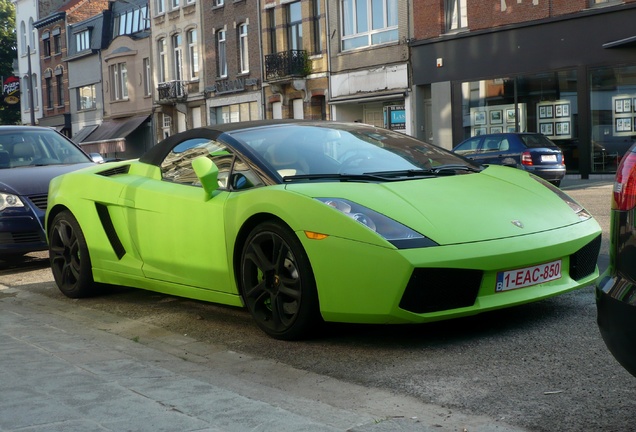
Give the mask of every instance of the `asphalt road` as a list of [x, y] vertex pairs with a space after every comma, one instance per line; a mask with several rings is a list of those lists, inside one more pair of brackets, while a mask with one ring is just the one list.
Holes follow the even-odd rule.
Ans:
[[[636, 379], [623, 370], [606, 350], [596, 326], [596, 312], [592, 287], [533, 304], [465, 319], [417, 326], [371, 326], [331, 325], [322, 339], [291, 343], [270, 339], [257, 329], [245, 310], [214, 305], [147, 292], [122, 288], [95, 299], [70, 300], [61, 295], [52, 281], [45, 253], [31, 255], [21, 265], [0, 267], [0, 283], [54, 298], [68, 305], [69, 311], [79, 303], [84, 307], [115, 314], [140, 323], [155, 325], [228, 350], [365, 386], [414, 397], [423, 402], [468, 414], [485, 416], [522, 428], [538, 431], [625, 431], [634, 429], [633, 414], [636, 410]], [[607, 181], [564, 181], [563, 188], [588, 209], [603, 227], [604, 235], [599, 266], [604, 270], [608, 261], [609, 206], [611, 194], [611, 183]], [[276, 378], [284, 385], [285, 375]]]

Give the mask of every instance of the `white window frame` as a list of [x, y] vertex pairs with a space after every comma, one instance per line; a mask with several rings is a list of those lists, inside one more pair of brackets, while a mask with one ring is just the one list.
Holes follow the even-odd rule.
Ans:
[[467, 16], [467, 0], [445, 0], [445, 17], [446, 31], [449, 32], [460, 30], [468, 27]]
[[96, 109], [96, 88], [95, 84], [91, 84], [93, 85], [88, 85], [77, 88], [77, 110], [80, 111], [87, 110]]
[[32, 53], [36, 51], [38, 37], [37, 36], [37, 30], [34, 26], [34, 22], [33, 18], [29, 19], [30, 41], [29, 39]]
[[213, 0], [213, 7], [219, 7], [224, 6], [224, 0]]
[[156, 0], [156, 4], [155, 2], [156, 8], [156, 15], [160, 15], [165, 13], [165, 0]]
[[[398, 16], [399, 10], [398, 0], [341, 0], [340, 4], [341, 18], [341, 50], [346, 51], [372, 46], [395, 43], [399, 40], [398, 25], [399, 27]], [[373, 3], [377, 1], [382, 1], [382, 15], [373, 17]], [[365, 8], [366, 20], [358, 19], [358, 10]], [[381, 23], [376, 20], [376, 18], [380, 18]]]
[[159, 82], [162, 83], [167, 81], [167, 71], [166, 42], [166, 38], [162, 38], [157, 41], [158, 58], [159, 68]]
[[226, 47], [227, 49], [226, 40], [226, 30], [223, 29], [216, 32], [217, 34], [217, 69], [218, 77], [223, 78], [227, 77], [228, 73], [227, 66], [227, 54]]
[[109, 67], [110, 71], [111, 89], [111, 101], [127, 100], [129, 95], [128, 90], [128, 80], [127, 67], [125, 62], [117, 63]]
[[190, 74], [190, 80], [197, 80], [199, 77], [199, 61], [198, 48], [197, 29], [192, 29], [187, 31], [188, 54], [188, 58]]
[[183, 81], [183, 64], [182, 41], [182, 34], [176, 34], [172, 36], [173, 60], [174, 60], [173, 65], [174, 79], [177, 81]]
[[171, 0], [171, 7], [174, 11], [174, 9], [178, 9], [180, 5], [180, 0]]
[[143, 67], [143, 76], [144, 96], [151, 96], [151, 73], [150, 58], [147, 57], [142, 59]]
[[[21, 50], [22, 54], [25, 55], [27, 54], [27, 49], [29, 46], [27, 40], [26, 23], [23, 21], [21, 21], [20, 26], [21, 41], [22, 45]], [[29, 47], [32, 48], [34, 47]]]
[[249, 73], [249, 56], [248, 33], [248, 23], [243, 23], [238, 26], [239, 45], [240, 63], [240, 73]]
[[85, 29], [75, 34], [76, 46], [77, 53], [83, 51], [90, 49], [90, 29]]

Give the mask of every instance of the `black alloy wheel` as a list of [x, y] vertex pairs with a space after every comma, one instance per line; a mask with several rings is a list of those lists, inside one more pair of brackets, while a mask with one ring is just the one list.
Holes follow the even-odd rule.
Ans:
[[73, 215], [68, 211], [61, 211], [53, 220], [49, 233], [49, 256], [52, 272], [57, 285], [61, 292], [68, 297], [73, 298], [87, 297], [96, 293], [92, 275], [91, 263], [85, 239], [79, 224]]
[[290, 340], [305, 338], [312, 335], [318, 328], [322, 321], [319, 311], [318, 299], [315, 281], [309, 260], [299, 240], [290, 229], [276, 222], [264, 222], [257, 226], [248, 236], [241, 255], [239, 282], [241, 293], [248, 309], [260, 328], [269, 335], [277, 339]]

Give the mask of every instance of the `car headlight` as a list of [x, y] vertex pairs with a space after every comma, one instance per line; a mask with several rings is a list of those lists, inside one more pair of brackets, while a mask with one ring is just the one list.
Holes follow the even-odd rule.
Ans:
[[360, 223], [378, 234], [399, 249], [419, 248], [424, 247], [437, 246], [437, 243], [417, 232], [388, 217], [368, 208], [347, 200], [336, 198], [315, 198], [318, 200]]
[[7, 208], [14, 207], [24, 207], [23, 203], [18, 196], [12, 194], [0, 193], [0, 212]]
[[563, 201], [567, 203], [570, 208], [576, 213], [581, 221], [589, 220], [592, 217], [590, 213], [588, 213], [586, 209], [579, 204], [572, 198], [560, 189], [547, 181], [543, 179], [536, 176], [531, 177], [542, 184], [559, 196]]

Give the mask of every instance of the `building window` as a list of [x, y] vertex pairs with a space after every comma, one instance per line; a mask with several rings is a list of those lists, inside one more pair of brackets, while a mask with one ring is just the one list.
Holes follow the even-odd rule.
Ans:
[[53, 107], [53, 94], [52, 79], [51, 77], [47, 77], [46, 79], [45, 77], [46, 94], [47, 98], [47, 108], [52, 109]]
[[248, 24], [244, 23], [239, 26], [238, 33], [239, 37], [240, 71], [242, 73], [249, 73], [249, 62], [248, 39]]
[[96, 108], [96, 91], [94, 83], [93, 85], [84, 86], [77, 89], [77, 98], [78, 110], [88, 110]]
[[226, 45], [226, 30], [221, 30], [217, 32], [217, 72], [218, 77], [227, 77], [227, 68]]
[[269, 53], [273, 54], [277, 52], [276, 35], [275, 9], [270, 7], [266, 12], [267, 26], [267, 31], [269, 38]]
[[22, 97], [23, 107], [24, 111], [29, 111], [30, 109], [30, 91], [28, 81], [28, 76], [24, 76], [22, 80], [22, 92], [24, 95], [23, 99]]
[[165, 13], [165, 0], [156, 0], [156, 11], [157, 15]]
[[144, 7], [133, 9], [117, 15], [114, 20], [113, 31], [113, 36], [116, 37], [120, 35], [134, 34], [146, 30], [150, 28], [150, 23], [147, 6]]
[[312, 15], [313, 13], [313, 50], [314, 54], [318, 54], [322, 52], [322, 43], [321, 36], [322, 32], [321, 15], [321, 0], [313, 0], [312, 6], [313, 8]]
[[59, 106], [63, 106], [64, 104], [64, 94], [63, 79], [63, 75], [61, 74], [56, 75], [57, 98], [57, 105]]
[[39, 109], [38, 86], [39, 80], [37, 74], [32, 74], [32, 82], [34, 107], [37, 111]]
[[127, 86], [128, 82], [127, 71], [126, 63], [117, 63], [109, 67], [110, 82], [111, 94], [111, 99], [112, 101], [128, 99], [128, 90]]
[[183, 81], [183, 68], [182, 45], [182, 36], [179, 34], [177, 34], [172, 37], [174, 66], [174, 79], [178, 81]]
[[151, 94], [151, 76], [150, 59], [148, 58], [144, 58], [143, 61], [143, 78], [144, 96], [150, 96]]
[[32, 51], [35, 51], [36, 49], [37, 34], [37, 30], [34, 26], [34, 22], [33, 18], [30, 18], [29, 21], [30, 40], [30, 44]]
[[299, 50], [303, 48], [302, 37], [303, 37], [302, 30], [302, 21], [301, 2], [299, 1], [287, 4], [287, 21], [288, 43], [288, 49], [293, 50]]
[[26, 25], [24, 21], [22, 21], [20, 25], [20, 32], [22, 48], [22, 53], [26, 55], [27, 53], [27, 49], [28, 45], [27, 38]]
[[45, 57], [50, 57], [51, 55], [51, 43], [50, 38], [47, 34], [47, 37], [42, 41], [43, 45], [43, 53]]
[[197, 36], [197, 30], [191, 30], [187, 32], [188, 52], [188, 60], [190, 67], [190, 80], [198, 79], [199, 75], [198, 49]]
[[452, 31], [467, 28], [467, 8], [466, 4], [467, 0], [445, 0], [445, 13], [446, 31]]
[[257, 102], [247, 102], [243, 103], [210, 108], [210, 125], [218, 124], [242, 122], [248, 121], [259, 120], [259, 110]]
[[375, 45], [390, 43], [398, 40], [398, 0], [342, 0], [342, 50], [348, 50]]
[[172, 120], [170, 116], [167, 114], [163, 113], [162, 116], [162, 134], [164, 139], [169, 137], [170, 136]]
[[300, 99], [293, 99], [292, 102], [292, 106], [293, 118], [296, 119], [304, 119], [304, 108], [303, 99], [298, 98]]
[[224, 0], [213, 0], [213, 6], [215, 7], [219, 7], [224, 5]]
[[80, 32], [75, 35], [77, 53], [82, 51], [87, 50], [90, 48], [90, 35], [89, 30], [85, 30]]
[[60, 54], [61, 52], [61, 35], [59, 34], [57, 34], [53, 36], [54, 46], [54, 53], [56, 54]]
[[159, 82], [165, 82], [167, 78], [166, 73], [167, 66], [166, 57], [166, 44], [165, 37], [157, 41], [158, 60], [159, 76]]
[[176, 9], [178, 8], [180, 4], [180, 0], [172, 0], [171, 5], [172, 9]]

